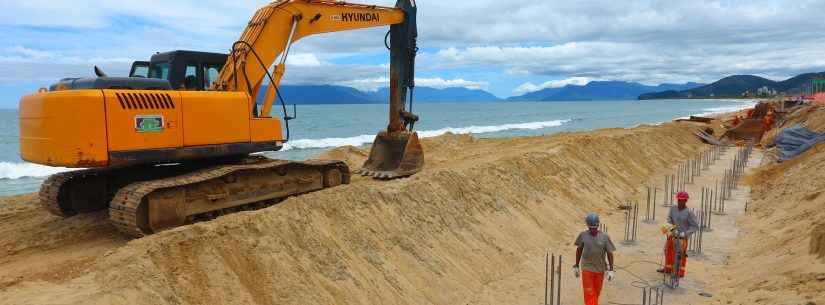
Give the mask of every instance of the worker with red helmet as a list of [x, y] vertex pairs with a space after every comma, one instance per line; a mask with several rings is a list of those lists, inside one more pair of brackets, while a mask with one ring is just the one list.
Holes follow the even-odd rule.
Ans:
[[681, 260], [678, 271], [679, 277], [684, 277], [685, 273], [685, 268], [687, 257], [686, 253], [688, 246], [688, 240], [691, 235], [699, 230], [699, 226], [696, 215], [687, 208], [687, 202], [689, 198], [689, 194], [684, 191], [679, 191], [676, 196], [678, 204], [670, 209], [668, 216], [668, 223], [674, 226], [673, 233], [669, 235], [665, 246], [665, 264], [664, 268], [658, 270], [658, 272], [671, 274], [675, 260], [674, 239], [678, 238], [682, 239], [681, 246]]

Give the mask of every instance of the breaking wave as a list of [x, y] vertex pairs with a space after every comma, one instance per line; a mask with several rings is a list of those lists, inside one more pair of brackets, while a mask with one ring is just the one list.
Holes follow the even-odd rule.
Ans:
[[755, 101], [743, 101], [739, 103], [741, 104], [736, 105], [708, 108], [702, 109], [703, 112], [695, 115], [696, 116], [709, 116], [722, 114], [727, 113], [734, 112], [749, 108], [753, 108], [758, 103]]
[[[497, 132], [511, 130], [534, 130], [562, 126], [572, 120], [553, 120], [551, 121], [545, 121], [484, 126], [453, 127], [449, 127], [433, 130], [418, 131], [419, 136], [423, 138], [434, 137], [448, 133], [459, 134], [479, 134]], [[287, 143], [282, 150], [299, 149], [324, 148], [331, 148], [349, 145], [356, 146], [372, 143], [376, 135], [359, 135], [359, 136], [339, 138], [307, 139], [292, 140]]]
[[57, 173], [67, 171], [72, 169], [58, 167], [52, 167], [30, 163], [20, 162], [22, 163], [0, 162], [0, 179], [17, 179], [27, 177], [45, 177]]
[[[434, 137], [448, 133], [461, 134], [479, 134], [496, 132], [510, 130], [533, 130], [560, 126], [572, 120], [554, 120], [552, 121], [546, 121], [508, 124], [488, 126], [448, 127], [435, 130], [430, 130], [418, 131], [420, 137], [425, 138]], [[54, 174], [67, 171], [72, 169], [59, 167], [52, 167], [25, 162], [0, 162], [0, 179], [40, 178]], [[371, 143], [374, 139], [375, 135], [359, 135], [359, 136], [339, 138], [305, 139], [293, 140], [286, 144], [282, 150], [299, 149], [326, 148], [331, 148], [349, 145], [358, 146]]]

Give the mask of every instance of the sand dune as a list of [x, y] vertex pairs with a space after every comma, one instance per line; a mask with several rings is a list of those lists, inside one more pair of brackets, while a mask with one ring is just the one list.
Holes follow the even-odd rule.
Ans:
[[[728, 297], [745, 304], [825, 304], [825, 219], [825, 196], [821, 196], [825, 190], [825, 143], [821, 143], [796, 158], [779, 164], [774, 163], [765, 165], [748, 180], [753, 190], [748, 214], [738, 221], [743, 232], [735, 247], [734, 254], [726, 270], [727, 276], [725, 284]], [[808, 121], [811, 129], [820, 129], [825, 126], [825, 112], [820, 109], [806, 109], [807, 117], [795, 117], [784, 126], [790, 126], [799, 121]]]
[[[579, 219], [586, 211], [597, 210], [616, 219], [615, 205], [657, 169], [686, 157], [702, 146], [690, 133], [696, 127], [688, 123], [527, 138], [480, 140], [467, 136], [446, 135], [424, 141], [427, 157], [427, 169], [412, 178], [386, 182], [357, 178], [349, 185], [294, 198], [267, 209], [230, 215], [213, 221], [188, 226], [126, 243], [108, 234], [108, 225], [100, 224], [102, 214], [61, 220], [30, 206], [6, 215], [34, 214], [22, 225], [30, 230], [5, 229], [3, 252], [14, 255], [5, 263], [11, 265], [54, 247], [53, 255], [42, 269], [24, 269], [2, 274], [4, 281], [0, 302], [31, 304], [108, 304], [113, 303], [160, 304], [456, 304], [468, 299], [486, 284], [504, 278], [525, 260], [536, 258], [529, 253], [540, 247], [566, 244], [581, 227]], [[366, 153], [351, 147], [332, 151], [328, 155], [358, 163]], [[74, 237], [69, 231], [87, 232]], [[59, 270], [52, 276], [45, 269]], [[69, 265], [72, 271], [58, 271]]]
[[[35, 205], [31, 195], [2, 199], [0, 210], [0, 304], [486, 304], [503, 299], [515, 304], [536, 304], [534, 287], [521, 285], [542, 271], [524, 269], [541, 260], [547, 248], [570, 250], [570, 242], [581, 229], [581, 217], [588, 211], [599, 211], [607, 223], [621, 224], [623, 216], [615, 207], [626, 198], [638, 196], [639, 186], [705, 147], [691, 133], [703, 126], [690, 123], [674, 123], [656, 126], [509, 139], [476, 139], [467, 135], [446, 135], [424, 140], [427, 169], [408, 179], [380, 181], [357, 177], [348, 185], [289, 199], [268, 209], [234, 214], [131, 241], [121, 238], [105, 221], [105, 212], [64, 219], [53, 217]], [[820, 146], [795, 160], [766, 167], [748, 180], [754, 185], [752, 211], [739, 220], [742, 231], [725, 266], [710, 262], [694, 265], [695, 271], [716, 270], [695, 278], [712, 281], [721, 295], [705, 302], [780, 304], [801, 304], [823, 300], [825, 242], [822, 232], [824, 146]], [[353, 147], [344, 147], [328, 152], [324, 157], [344, 160], [356, 168], [366, 157], [366, 151]], [[568, 289], [564, 299], [576, 299], [575, 289]]]

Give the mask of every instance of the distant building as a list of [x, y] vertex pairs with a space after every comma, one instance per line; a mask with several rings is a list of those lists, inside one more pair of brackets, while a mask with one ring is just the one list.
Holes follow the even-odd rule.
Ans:
[[757, 89], [755, 93], [752, 96], [749, 91], [745, 91], [745, 93], [743, 93], [743, 96], [750, 97], [748, 96], [765, 97], [773, 97], [777, 95], [778, 91], [774, 89], [765, 86], [762, 87]]

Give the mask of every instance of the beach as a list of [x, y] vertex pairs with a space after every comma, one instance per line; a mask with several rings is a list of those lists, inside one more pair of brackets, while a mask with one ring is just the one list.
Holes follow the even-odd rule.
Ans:
[[[120, 236], [107, 221], [106, 211], [61, 219], [38, 206], [34, 194], [0, 198], [0, 304], [509, 304], [537, 304], [543, 302], [545, 253], [564, 254], [562, 298], [565, 304], [576, 304], [581, 297], [581, 288], [571, 271], [575, 236], [585, 228], [582, 219], [587, 212], [599, 212], [617, 246], [618, 280], [605, 284], [604, 302], [638, 303], [641, 292], [633, 283], [640, 280], [652, 283], [662, 280], [654, 265], [638, 261], [659, 261], [663, 240], [656, 223], [640, 225], [637, 245], [620, 245], [625, 214], [617, 207], [626, 201], [644, 198], [645, 185], [662, 186], [664, 175], [673, 173], [677, 165], [710, 148], [693, 135], [709, 125], [692, 122], [675, 122], [662, 124], [537, 136], [483, 139], [449, 133], [422, 140], [426, 154], [425, 170], [409, 178], [385, 182], [356, 176], [350, 184], [292, 198], [262, 210], [236, 213], [133, 240]], [[691, 258], [684, 286], [666, 296], [668, 304], [824, 304], [825, 242], [817, 226], [822, 227], [824, 145], [819, 145], [792, 161], [762, 164], [762, 151], [755, 152], [743, 184], [730, 201], [729, 215], [720, 217], [715, 231], [706, 235], [709, 249], [702, 257]], [[363, 148], [348, 146], [325, 151], [319, 158], [340, 159], [357, 169], [369, 153]], [[733, 147], [689, 189], [712, 182], [726, 167], [736, 151]], [[808, 122], [825, 122], [825, 113], [817, 108], [793, 117]], [[666, 209], [662, 206], [657, 212], [661, 223]]]

